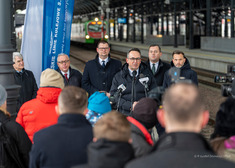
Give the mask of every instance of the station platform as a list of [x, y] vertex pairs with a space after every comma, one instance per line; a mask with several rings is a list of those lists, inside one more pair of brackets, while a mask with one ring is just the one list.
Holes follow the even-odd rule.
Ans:
[[[184, 46], [177, 46], [179, 47], [175, 48], [172, 46], [161, 46], [162, 54], [161, 60], [162, 58], [162, 60], [170, 62], [172, 59], [172, 52], [175, 50], [180, 50], [184, 52], [187, 59], [189, 60], [191, 67], [198, 68], [210, 71], [217, 73], [227, 73], [227, 65], [234, 64], [235, 66], [235, 55], [230, 53], [216, 52], [206, 51], [199, 49], [189, 49]], [[111, 45], [111, 52], [114, 51], [118, 51], [127, 53], [131, 48], [139, 48], [141, 51], [142, 56], [147, 57], [148, 57], [148, 51], [149, 45], [143, 44], [139, 42], [133, 43], [134, 42], [118, 41], [110, 40], [109, 42]]]

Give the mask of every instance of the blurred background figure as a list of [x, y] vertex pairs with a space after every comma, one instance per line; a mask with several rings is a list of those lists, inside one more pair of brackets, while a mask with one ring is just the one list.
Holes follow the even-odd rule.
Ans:
[[[194, 70], [192, 70], [188, 59], [186, 57], [184, 53], [184, 52], [178, 50], [174, 50], [172, 54], [172, 59], [171, 64], [170, 62], [171, 67], [175, 67], [180, 69], [180, 77], [183, 78], [191, 80], [195, 85], [198, 85], [198, 81], [197, 74]], [[163, 86], [164, 88], [168, 88], [172, 83], [170, 73], [169, 75], [169, 71], [170, 70], [166, 71], [164, 77]]]
[[15, 70], [14, 75], [14, 79], [15, 77], [16, 84], [21, 86], [19, 93], [19, 97], [17, 101], [17, 105], [16, 112], [18, 113], [19, 110], [22, 105], [26, 102], [32, 99], [36, 98], [38, 88], [36, 82], [35, 78], [32, 72], [28, 70], [24, 69], [24, 65], [23, 56], [18, 52], [14, 52], [13, 55], [13, 62], [14, 62], [13, 66]]
[[[8, 143], [12, 142], [13, 143], [7, 145], [10, 145], [13, 149], [14, 150], [10, 152], [2, 149], [2, 148], [6, 147], [7, 144], [3, 144], [0, 148], [1, 149], [0, 160], [6, 163], [0, 163], [0, 167], [11, 168], [15, 167], [16, 168], [20, 167], [19, 163], [20, 161], [21, 166], [26, 167], [28, 167], [29, 159], [29, 154], [31, 147], [31, 142], [23, 128], [20, 125], [10, 118], [10, 114], [7, 110], [7, 105], [6, 101], [7, 97], [7, 93], [5, 89], [1, 84], [0, 86], [0, 122], [1, 132], [3, 128], [4, 129], [9, 137], [11, 138], [8, 137]], [[2, 132], [0, 133], [1, 139], [0, 137], [1, 144], [7, 142], [3, 142], [4, 138], [2, 137], [4, 133]], [[19, 162], [16, 163], [14, 159], [13, 161], [13, 156], [15, 156], [15, 158], [18, 158]], [[10, 141], [10, 138], [13, 140], [14, 141]], [[4, 156], [5, 154], [5, 158], [4, 160]], [[9, 153], [4, 153], [7, 152]], [[4, 164], [6, 165], [1, 165]]]
[[216, 116], [216, 120], [214, 133], [211, 136], [211, 144], [215, 152], [219, 155], [231, 161], [235, 162], [235, 99], [231, 97], [229, 97], [225, 102], [221, 104]]
[[148, 59], [145, 63], [146, 63], [151, 70], [156, 81], [156, 85], [158, 86], [162, 86], [163, 85], [164, 75], [166, 71], [170, 69], [171, 66], [167, 63], [166, 63], [160, 59], [162, 55], [161, 48], [158, 44], [153, 44], [149, 46]]
[[58, 99], [60, 93], [64, 87], [64, 82], [62, 77], [57, 71], [48, 68], [41, 73], [40, 82], [40, 87], [37, 93], [37, 95], [36, 99], [31, 100], [23, 104], [17, 116], [16, 121], [17, 122], [24, 128], [30, 139], [32, 142], [34, 133], [38, 131], [43, 128], [47, 127], [53, 124], [57, 123], [58, 115], [55, 110], [55, 106], [57, 105]]
[[158, 120], [165, 128], [166, 134], [160, 137], [160, 138], [154, 147], [153, 152], [145, 157], [143, 157], [132, 162], [127, 165], [127, 168], [142, 168], [147, 166], [149, 168], [161, 167], [162, 168], [170, 168], [175, 167], [180, 168], [203, 167], [209, 167], [218, 168], [223, 167], [230, 168], [234, 168], [235, 164], [226, 160], [219, 158], [214, 152], [207, 141], [200, 133], [201, 129], [206, 125], [209, 119], [209, 112], [205, 109], [204, 102], [202, 97], [199, 93], [199, 89], [196, 85], [187, 83], [178, 83], [176, 84], [172, 84], [170, 88], [166, 90], [163, 96], [163, 109], [158, 110], [157, 114]]
[[62, 76], [63, 77], [65, 86], [69, 85], [78, 86], [76, 87], [81, 87], [82, 74], [77, 70], [70, 67], [70, 60], [67, 54], [62, 53], [58, 55], [57, 60], [58, 69], [57, 70]]
[[111, 111], [112, 110], [111, 107], [109, 99], [103, 92], [101, 93], [97, 91], [90, 96], [88, 100], [88, 111], [86, 115], [87, 120], [94, 126], [94, 125], [103, 115], [104, 114]]
[[111, 111], [111, 112], [104, 114], [102, 118], [98, 120], [93, 129], [94, 137], [93, 142], [89, 144], [88, 149], [88, 163], [85, 165], [81, 165], [73, 168], [111, 168], [109, 167], [116, 168], [123, 168], [126, 163], [134, 158], [134, 152], [132, 147], [130, 143], [131, 139], [131, 131], [130, 124], [124, 115], [119, 112], [115, 111]]
[[151, 134], [152, 128], [156, 125], [157, 121], [157, 112], [158, 106], [155, 100], [154, 100], [150, 98], [143, 98], [135, 105], [132, 117], [127, 117], [127, 118], [131, 124], [131, 129], [132, 145], [134, 149], [135, 153], [135, 157], [140, 157], [150, 153], [154, 144]]
[[48, 167], [61, 168], [69, 168], [81, 164], [85, 164], [87, 161], [87, 145], [92, 141], [93, 135], [92, 131], [92, 127], [85, 117], [84, 115], [87, 110], [87, 96], [85, 90], [78, 87], [72, 86], [66, 86], [62, 91], [59, 97], [58, 102], [58, 106], [56, 106], [56, 110], [59, 115], [58, 123], [47, 128], [41, 130], [35, 133], [34, 139], [34, 143], [31, 150], [30, 155], [30, 168], [44, 168]]
[[110, 57], [110, 46], [108, 42], [104, 40], [102, 40], [98, 42], [96, 50], [97, 52], [96, 58], [87, 62], [83, 73], [82, 82], [82, 88], [84, 88], [89, 94], [89, 96], [93, 94], [95, 91], [99, 91], [106, 92], [106, 93], [108, 97], [110, 96], [109, 92], [112, 84], [112, 80], [114, 76], [120, 69], [122, 65], [121, 61], [114, 59]]

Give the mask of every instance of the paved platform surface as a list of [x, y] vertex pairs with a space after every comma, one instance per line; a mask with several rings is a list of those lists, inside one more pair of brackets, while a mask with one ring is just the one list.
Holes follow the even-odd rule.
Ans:
[[[180, 46], [176, 48], [172, 46], [161, 46], [162, 51], [163, 55], [162, 56], [162, 60], [169, 61], [171, 61], [172, 57], [171, 53], [175, 50], [180, 50], [184, 52], [186, 57], [187, 57], [192, 67], [194, 67], [212, 71], [220, 73], [227, 73], [227, 65], [231, 64], [235, 64], [235, 55], [230, 53], [216, 52], [206, 51], [199, 49], [189, 49], [184, 46]], [[138, 48], [141, 50], [142, 56], [148, 57], [148, 49], [149, 45], [143, 44], [139, 42], [134, 43], [130, 42], [120, 41], [116, 41], [110, 40], [109, 42], [111, 45], [111, 50], [115, 50], [124, 52], [128, 52], [131, 48]]]

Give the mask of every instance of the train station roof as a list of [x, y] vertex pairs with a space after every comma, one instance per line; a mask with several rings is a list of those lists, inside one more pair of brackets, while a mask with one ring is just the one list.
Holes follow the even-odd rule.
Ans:
[[[174, 2], [178, 3], [177, 4], [177, 11], [187, 11], [188, 9], [188, 3], [192, 2], [193, 6], [193, 9], [199, 9], [203, 10], [206, 9], [206, 6], [208, 2], [207, 0], [74, 0], [74, 15], [83, 15], [100, 12], [100, 7], [103, 6], [106, 8], [116, 8], [131, 7], [131, 9], [134, 5], [138, 8], [136, 8], [137, 12], [143, 8], [143, 13], [149, 15], [147, 14], [161, 13], [163, 9], [164, 11], [165, 12], [173, 12], [174, 8]], [[231, 0], [215, 0], [211, 1], [211, 7], [214, 8], [218, 7], [222, 7], [226, 8], [226, 7], [230, 6]], [[22, 10], [26, 8], [26, 6], [27, 0], [14, 0], [15, 6], [16, 9], [20, 9]], [[164, 6], [162, 10], [161, 5], [164, 1]], [[150, 6], [151, 8], [153, 10], [150, 10]]]

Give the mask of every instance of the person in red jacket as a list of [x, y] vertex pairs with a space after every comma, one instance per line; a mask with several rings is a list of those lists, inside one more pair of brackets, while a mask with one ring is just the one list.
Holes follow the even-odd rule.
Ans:
[[23, 104], [18, 113], [16, 120], [25, 130], [29, 137], [32, 142], [34, 134], [34, 133], [44, 128], [57, 123], [58, 115], [55, 110], [55, 106], [57, 105], [58, 101], [58, 97], [60, 93], [64, 87], [64, 82], [62, 77], [57, 71], [48, 68], [42, 72], [40, 79], [40, 87], [37, 93], [37, 97]]

